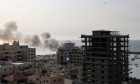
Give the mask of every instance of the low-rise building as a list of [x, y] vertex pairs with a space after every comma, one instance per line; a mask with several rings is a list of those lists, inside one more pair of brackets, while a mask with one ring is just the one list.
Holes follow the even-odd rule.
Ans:
[[46, 75], [37, 76], [36, 83], [37, 84], [64, 84], [64, 76], [60, 74], [55, 74], [49, 73], [49, 76], [48, 74]]
[[36, 65], [32, 62], [24, 62], [20, 63], [14, 62], [14, 63], [10, 61], [0, 61], [0, 84], [27, 84], [28, 80], [27, 78], [32, 75], [36, 74]]
[[56, 54], [51, 54], [49, 55], [37, 55], [36, 60], [37, 64], [42, 66], [46, 69], [48, 69], [46, 70], [50, 72], [51, 70], [51, 72], [58, 69], [56, 68], [58, 67]]

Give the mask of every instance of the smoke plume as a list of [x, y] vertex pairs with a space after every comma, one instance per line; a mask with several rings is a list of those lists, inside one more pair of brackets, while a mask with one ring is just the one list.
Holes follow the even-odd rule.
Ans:
[[42, 33], [41, 35], [44, 40], [51, 38], [51, 36], [49, 32], [44, 32], [46, 33]]
[[48, 48], [52, 50], [57, 50], [61, 45], [58, 41], [52, 38], [51, 37], [50, 33], [49, 32], [45, 32], [39, 35], [23, 35], [19, 32], [17, 30], [18, 28], [16, 22], [12, 21], [9, 22], [8, 22], [4, 25], [4, 29], [1, 29], [0, 32], [0, 40], [5, 41], [3, 42], [7, 41], [5, 42], [11, 42], [17, 40], [21, 40], [22, 42], [31, 46], [37, 47]]
[[38, 35], [29, 36], [28, 34], [28, 36], [24, 36], [23, 41], [23, 42], [32, 46], [39, 47], [41, 46], [41, 41]]
[[41, 36], [43, 40], [43, 44], [45, 48], [50, 48], [51, 50], [55, 50], [60, 47], [60, 45], [58, 41], [54, 39], [52, 39], [50, 33], [46, 32], [44, 33], [42, 33]]
[[4, 25], [5, 29], [1, 29], [0, 32], [0, 39], [4, 41], [10, 41], [14, 39], [14, 33], [15, 33], [17, 29], [17, 25], [16, 22], [12, 21], [10, 22], [9, 22]]

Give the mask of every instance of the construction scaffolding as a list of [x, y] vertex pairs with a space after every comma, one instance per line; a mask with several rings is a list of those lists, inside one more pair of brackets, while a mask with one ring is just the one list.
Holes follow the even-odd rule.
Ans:
[[121, 84], [124, 79], [128, 78], [128, 63], [128, 49], [129, 35], [122, 35], [117, 31], [112, 31], [98, 30], [100, 31], [95, 31], [91, 32], [94, 34], [90, 35], [81, 35], [81, 40], [83, 44], [82, 49], [83, 47], [83, 54], [84, 56], [82, 74], [82, 78], [83, 84]]

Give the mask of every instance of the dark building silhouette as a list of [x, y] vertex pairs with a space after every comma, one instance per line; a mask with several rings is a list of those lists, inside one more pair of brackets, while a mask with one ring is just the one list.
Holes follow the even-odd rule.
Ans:
[[127, 77], [128, 79], [128, 41], [129, 35], [122, 35], [117, 31], [112, 31], [98, 30], [92, 32], [92, 35], [81, 35], [81, 40], [83, 44], [82, 46], [83, 48], [83, 61], [82, 76], [82, 80], [83, 84], [121, 84]]
[[140, 84], [140, 79], [137, 79], [133, 78], [132, 80], [132, 84]]

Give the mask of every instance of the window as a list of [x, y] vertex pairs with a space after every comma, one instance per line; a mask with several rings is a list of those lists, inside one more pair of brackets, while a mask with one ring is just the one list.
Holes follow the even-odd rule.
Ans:
[[61, 79], [58, 79], [58, 81], [61, 81]]
[[92, 65], [92, 67], [95, 67], [95, 65]]
[[101, 71], [101, 73], [104, 73], [104, 71]]
[[104, 60], [101, 60], [101, 62], [104, 62]]
[[93, 83], [95, 83], [95, 80], [92, 80]]
[[104, 76], [101, 76], [101, 79], [104, 79]]
[[104, 68], [103, 64], [101, 67], [102, 68]]
[[101, 84], [104, 84], [104, 81], [101, 81]]
[[91, 58], [87, 58], [87, 61], [91, 60], [89, 59]]
[[93, 63], [95, 60], [96, 59], [92, 59]]
[[92, 70], [92, 72], [95, 72], [95, 70]]
[[95, 77], [95, 75], [92, 75], [92, 77]]
[[53, 81], [56, 82], [56, 80]]

